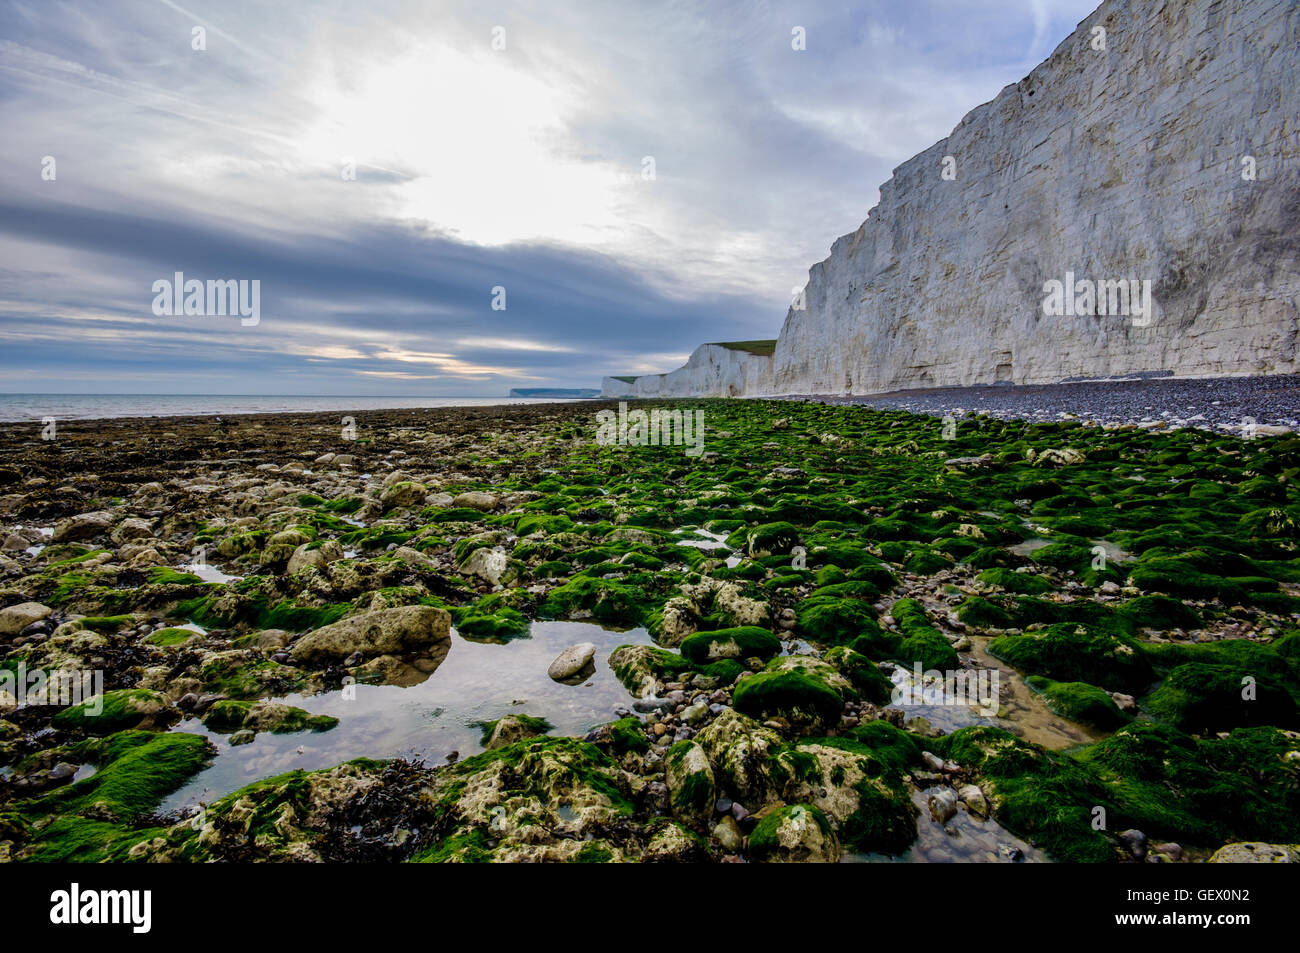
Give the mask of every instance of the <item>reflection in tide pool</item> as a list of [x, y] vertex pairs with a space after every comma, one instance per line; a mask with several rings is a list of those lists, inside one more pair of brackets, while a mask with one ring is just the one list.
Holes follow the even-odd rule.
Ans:
[[994, 820], [971, 815], [963, 804], [959, 806], [956, 814], [944, 825], [933, 820], [928, 811], [928, 794], [941, 790], [935, 786], [924, 791], [912, 790], [912, 800], [918, 811], [917, 823], [918, 837], [907, 851], [897, 855], [846, 853], [841, 861], [848, 863], [950, 863], [954, 862], [1003, 863], [1018, 862], [1041, 863], [1050, 861], [1044, 853], [1011, 834]]
[[[471, 642], [453, 631], [451, 648], [445, 660], [426, 680], [410, 687], [356, 685], [354, 699], [346, 699], [342, 690], [312, 696], [290, 695], [276, 700], [319, 714], [337, 717], [340, 724], [327, 732], [278, 735], [262, 732], [250, 744], [230, 746], [228, 736], [207, 731], [198, 719], [185, 719], [175, 730], [204, 734], [220, 749], [212, 764], [162, 804], [163, 811], [212, 800], [262, 778], [297, 769], [315, 770], [357, 758], [422, 758], [430, 764], [440, 764], [454, 751], [462, 758], [481, 751], [479, 724], [516, 712], [544, 718], [554, 726], [552, 734], [581, 736], [596, 726], [616, 718], [615, 709], [632, 701], [607, 664], [611, 651], [621, 644], [653, 644], [647, 632], [640, 628], [621, 632], [579, 622], [534, 622], [528, 637], [501, 644]], [[548, 677], [548, 666], [563, 649], [583, 641], [597, 645], [594, 674], [577, 685], [559, 684]]]

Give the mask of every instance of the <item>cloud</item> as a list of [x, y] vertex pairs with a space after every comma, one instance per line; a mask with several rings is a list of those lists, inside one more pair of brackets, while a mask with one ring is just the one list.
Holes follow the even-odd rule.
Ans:
[[[893, 167], [947, 133], [964, 113], [1020, 77], [1091, 10], [1093, 0], [920, 0], [908, 6], [877, 0], [846, 6], [727, 2], [702, 6], [561, 0], [541, 6], [507, 0], [493, 6], [408, 0], [268, 6], [251, 0], [81, 4], [68, 0], [13, 0], [0, 12], [0, 315], [0, 389], [130, 389], [138, 384], [238, 394], [279, 387], [356, 394], [380, 384], [394, 392], [501, 393], [516, 382], [591, 386], [604, 374], [670, 370], [699, 341], [774, 337], [792, 293], [837, 236], [857, 228]], [[263, 319], [255, 329], [217, 318], [157, 319], [149, 312], [151, 282], [179, 270], [194, 278], [259, 279]], [[207, 28], [207, 50], [191, 49], [192, 27]], [[790, 49], [795, 25], [805, 27], [807, 50]], [[508, 292], [505, 312], [490, 308], [496, 286]], [[45, 156], [56, 159], [56, 179], [40, 177]], [[492, 47], [492, 28], [505, 27], [505, 50]]]

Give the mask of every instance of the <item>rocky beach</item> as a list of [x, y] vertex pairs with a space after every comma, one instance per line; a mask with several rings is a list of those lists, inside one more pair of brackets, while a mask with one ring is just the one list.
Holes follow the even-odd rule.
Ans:
[[791, 399], [910, 411], [942, 417], [977, 412], [1001, 419], [1039, 421], [1079, 420], [1112, 425], [1131, 425], [1146, 429], [1194, 427], [1241, 435], [1255, 434], [1278, 435], [1300, 429], [1300, 375], [1277, 375], [1260, 377], [1186, 378], [1165, 377], [1070, 382], [1047, 385], [991, 385], [943, 388], [922, 388], [863, 396], [796, 396]]
[[[1210, 388], [1174, 400], [1137, 397], [1154, 427], [1127, 408], [1100, 422], [1101, 395], [1030, 421], [1002, 406], [894, 409], [818, 402], [697, 400], [634, 405], [704, 412], [703, 454], [689, 457], [682, 446], [597, 442], [597, 413], [614, 402], [406, 410], [329, 413], [69, 421], [48, 440], [36, 424], [0, 424], [0, 857], [10, 861], [776, 861], [1183, 862], [1300, 858], [1300, 492], [1300, 439], [1283, 429], [1296, 416], [1288, 384], [1250, 383], [1278, 396], [1269, 410]], [[69, 699], [47, 691], [84, 674], [96, 692]], [[1244, 434], [1224, 425], [1251, 409], [1265, 429]]]

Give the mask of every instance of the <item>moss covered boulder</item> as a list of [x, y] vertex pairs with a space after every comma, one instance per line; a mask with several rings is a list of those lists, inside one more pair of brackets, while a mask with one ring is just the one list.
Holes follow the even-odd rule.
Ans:
[[52, 721], [56, 726], [68, 729], [77, 729], [93, 734], [107, 734], [139, 727], [165, 727], [178, 717], [172, 708], [169, 699], [161, 693], [144, 689], [118, 689], [94, 696], [57, 714]]
[[948, 639], [930, 624], [929, 617], [920, 603], [912, 599], [897, 600], [891, 611], [903, 634], [903, 639], [895, 653], [897, 660], [909, 666], [919, 662], [924, 669], [943, 670], [956, 670], [960, 665], [960, 659]]
[[745, 544], [748, 554], [752, 557], [757, 557], [791, 553], [794, 547], [799, 544], [799, 531], [788, 522], [775, 522], [755, 526], [745, 532]]
[[722, 659], [742, 659], [757, 657], [766, 661], [781, 652], [781, 641], [768, 630], [752, 626], [742, 626], [710, 631], [698, 632], [684, 639], [679, 647], [681, 655], [692, 662], [703, 664]]
[[704, 751], [714, 771], [716, 781], [721, 789], [753, 808], [767, 803], [776, 796], [776, 789], [770, 773], [770, 757], [783, 742], [778, 733], [732, 708], [726, 708], [711, 722], [702, 729], [694, 739]]
[[1128, 722], [1131, 718], [1120, 710], [1108, 693], [1102, 689], [1084, 682], [1058, 682], [1039, 676], [1031, 676], [1025, 680], [1030, 688], [1041, 694], [1048, 708], [1061, 717], [1106, 731], [1113, 730]]
[[709, 760], [703, 748], [695, 741], [685, 740], [676, 743], [670, 747], [665, 757], [665, 778], [669, 793], [669, 801], [675, 814], [683, 819], [706, 820], [712, 816], [714, 804], [717, 798], [717, 790], [713, 773]]
[[771, 661], [763, 672], [740, 679], [733, 692], [733, 705], [738, 712], [760, 719], [781, 717], [795, 727], [805, 730], [835, 725], [846, 700], [856, 699], [857, 695], [850, 682], [829, 663], [810, 656], [788, 656]]
[[1064, 682], [1086, 682], [1114, 691], [1137, 693], [1152, 681], [1154, 674], [1148, 659], [1131, 639], [1070, 623], [1059, 623], [1041, 630], [1016, 636], [1009, 635], [996, 638], [988, 646], [989, 653], [1026, 673]]
[[1265, 725], [1291, 729], [1300, 728], [1300, 713], [1293, 695], [1286, 685], [1267, 675], [1245, 671], [1236, 668], [1193, 662], [1177, 666], [1144, 705], [1154, 716], [1185, 732], [1227, 731], [1239, 727]]
[[80, 743], [67, 753], [69, 757], [96, 765], [96, 773], [26, 804], [16, 805], [15, 812], [31, 840], [17, 848], [20, 859], [47, 862], [89, 862], [122, 861], [132, 857], [138, 845], [160, 835], [166, 830], [148, 822], [148, 816], [163, 800], [204, 767], [215, 751], [202, 736], [179, 732], [125, 731]]
[[227, 699], [214, 702], [203, 716], [203, 724], [214, 731], [229, 732], [246, 729], [256, 732], [265, 731], [275, 734], [330, 730], [338, 724], [338, 719], [330, 716], [314, 715], [300, 708], [270, 701], [244, 701]]
[[517, 742], [544, 735], [554, 727], [547, 720], [520, 713], [512, 713], [484, 725], [481, 743], [486, 750], [493, 750]]
[[838, 646], [828, 651], [824, 659], [844, 676], [852, 685], [861, 698], [879, 705], [889, 704], [894, 684], [869, 657], [846, 646]]
[[596, 746], [576, 739], [545, 737], [517, 742], [473, 757], [438, 771], [427, 791], [437, 836], [412, 858], [423, 861], [616, 861], [641, 852], [653, 834], [632, 824], [634, 781]]
[[840, 842], [853, 849], [866, 852], [901, 853], [917, 838], [916, 813], [904, 775], [917, 754], [906, 734], [882, 722], [875, 722], [881, 729], [877, 736], [813, 739], [780, 750], [769, 769], [785, 800], [809, 804], [821, 810], [830, 820]]
[[836, 863], [840, 859], [841, 849], [830, 821], [823, 812], [813, 805], [782, 805], [773, 809], [763, 816], [755, 827], [749, 838], [749, 854], [752, 861], [771, 863]]

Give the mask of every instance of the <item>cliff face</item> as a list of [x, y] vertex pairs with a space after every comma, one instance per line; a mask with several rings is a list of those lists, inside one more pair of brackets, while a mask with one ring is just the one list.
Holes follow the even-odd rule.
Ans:
[[671, 396], [720, 397], [750, 395], [768, 395], [773, 393], [773, 341], [756, 341], [733, 344], [703, 344], [696, 349], [683, 367], [665, 374], [641, 376], [632, 378], [606, 377], [602, 380], [602, 397], [648, 397]]
[[[829, 258], [811, 268], [803, 310], [789, 310], [775, 349], [770, 388], [742, 393], [870, 393], [902, 388], [996, 382], [1038, 383], [1157, 370], [1188, 376], [1296, 372], [1300, 260], [1300, 6], [1293, 0], [1107, 0], [1033, 73], [966, 116], [949, 137], [899, 167], [860, 229], [835, 241]], [[1068, 314], [1045, 314], [1045, 282], [1068, 282], [1149, 282], [1153, 314], [1114, 314], [1085, 297]], [[664, 387], [676, 388], [678, 371], [662, 377]], [[1105, 29], [1104, 49], [1098, 49], [1097, 27]]]

